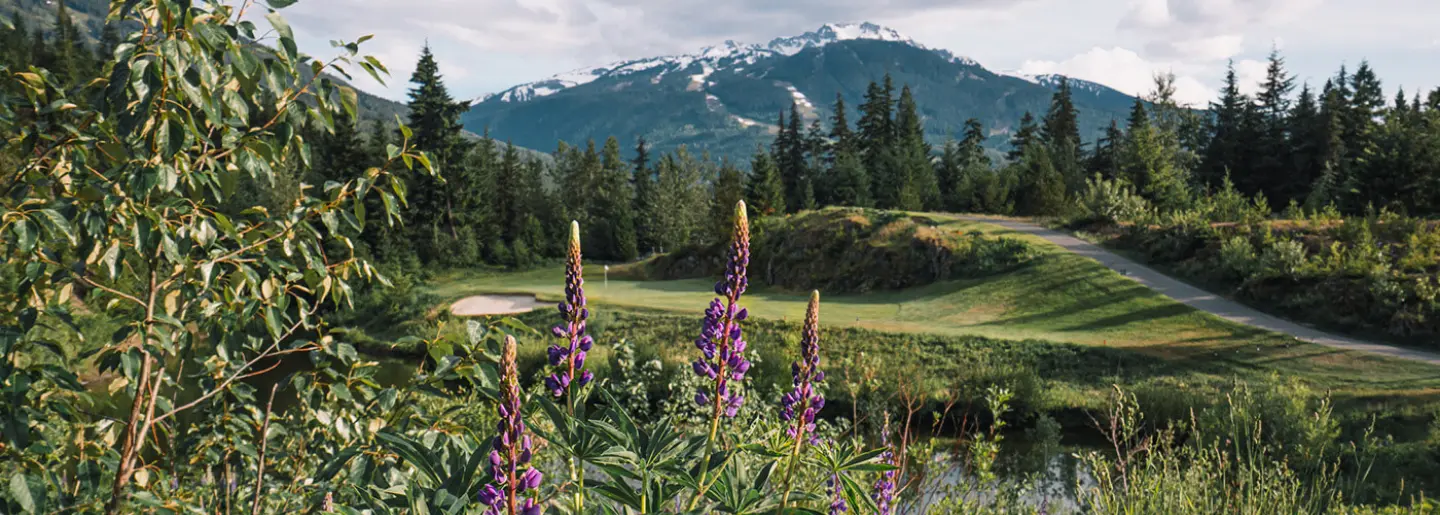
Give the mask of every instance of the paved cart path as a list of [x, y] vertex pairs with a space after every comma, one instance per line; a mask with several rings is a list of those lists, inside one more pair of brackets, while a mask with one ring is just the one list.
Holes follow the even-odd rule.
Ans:
[[1044, 239], [1068, 251], [1094, 260], [1178, 302], [1234, 322], [1270, 331], [1287, 334], [1304, 341], [1340, 349], [1356, 351], [1422, 362], [1440, 367], [1440, 354], [1413, 349], [1373, 343], [1332, 334], [1273, 316], [1190, 285], [1106, 250], [1101, 247], [1071, 235], [1026, 222], [986, 217], [961, 215], [959, 219], [995, 225]]

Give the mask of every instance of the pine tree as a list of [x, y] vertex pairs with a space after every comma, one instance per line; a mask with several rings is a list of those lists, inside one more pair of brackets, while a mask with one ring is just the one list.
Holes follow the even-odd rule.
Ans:
[[968, 207], [968, 198], [963, 200], [956, 192], [963, 180], [963, 174], [965, 170], [964, 159], [961, 157], [959, 143], [953, 139], [948, 141], [943, 145], [940, 157], [936, 164], [936, 174], [941, 198], [944, 209], [953, 212], [965, 212]]
[[884, 205], [880, 198], [881, 192], [881, 182], [886, 173], [882, 170], [887, 151], [893, 147], [893, 139], [895, 134], [892, 110], [894, 106], [889, 87], [884, 88], [871, 81], [865, 96], [865, 101], [860, 107], [861, 118], [858, 123], [858, 144], [863, 162], [872, 179], [872, 191], [876, 196], [877, 204]]
[[586, 218], [588, 225], [582, 225], [586, 239], [585, 247], [589, 253], [601, 259], [619, 261], [632, 261], [638, 256], [633, 208], [633, 193], [630, 182], [632, 174], [628, 163], [621, 158], [619, 142], [616, 138], [611, 137], [606, 140], [600, 155], [596, 179], [592, 190], [591, 212]]
[[1236, 71], [1232, 60], [1228, 67], [1224, 85], [1219, 102], [1210, 104], [1212, 115], [1210, 132], [1211, 136], [1198, 172], [1199, 179], [1203, 185], [1210, 186], [1217, 185], [1222, 178], [1228, 176], [1247, 176], [1249, 172], [1245, 149], [1251, 143], [1249, 134], [1245, 134], [1244, 119], [1246, 110], [1252, 101], [1240, 92]]
[[748, 205], [758, 215], [765, 216], [786, 213], [783, 183], [781, 179], [779, 170], [771, 154], [757, 146], [751, 165], [751, 177], [746, 181]]
[[1041, 133], [1041, 139], [1053, 149], [1061, 147], [1062, 142], [1069, 141], [1077, 150], [1081, 141], [1078, 120], [1078, 113], [1073, 101], [1072, 92], [1067, 79], [1062, 77], [1057, 90], [1053, 95], [1049, 110], [1044, 118]]
[[996, 174], [991, 169], [992, 164], [983, 145], [987, 137], [981, 122], [975, 118], [969, 118], [965, 124], [965, 129], [962, 139], [955, 148], [959, 169], [953, 190], [949, 197], [948, 202], [952, 210], [963, 212], [979, 212], [985, 210], [985, 201], [981, 198], [985, 184], [991, 183]]
[[923, 123], [910, 88], [907, 84], [902, 89], [896, 112], [895, 124], [897, 132], [894, 139], [900, 147], [904, 170], [896, 179], [907, 192], [903, 196], [913, 195], [919, 199], [915, 207], [907, 207], [903, 209], [916, 209], [937, 210], [943, 208], [936, 172], [930, 160], [930, 146], [925, 140]]
[[1294, 78], [1284, 70], [1284, 60], [1277, 50], [1272, 50], [1268, 61], [1267, 76], [1257, 97], [1258, 125], [1254, 137], [1250, 144], [1254, 151], [1254, 160], [1251, 166], [1251, 172], [1247, 177], [1248, 187], [1242, 186], [1241, 191], [1250, 194], [1260, 193], [1283, 204], [1290, 199], [1282, 194], [1293, 189], [1287, 182], [1294, 179], [1290, 150], [1289, 117], [1290, 101], [1288, 97], [1294, 87]]
[[1138, 99], [1132, 112], [1130, 125], [1121, 157], [1123, 178], [1134, 184], [1141, 193], [1162, 209], [1175, 209], [1186, 207], [1190, 200], [1187, 178], [1183, 169], [1176, 165], [1174, 146], [1167, 143], [1167, 137], [1161, 128], [1149, 123], [1143, 104]]
[[782, 137], [777, 138], [777, 161], [786, 194], [786, 205], [793, 211], [814, 208], [814, 196], [813, 185], [809, 182], [808, 143], [805, 133], [801, 129], [803, 123], [797, 102], [791, 102], [789, 122], [782, 132]]
[[653, 223], [654, 211], [659, 208], [657, 201], [656, 180], [654, 170], [650, 165], [649, 145], [643, 136], [638, 139], [635, 151], [635, 156], [631, 162], [633, 172], [634, 205], [633, 210], [636, 219], [637, 245], [638, 250], [643, 253], [653, 252], [657, 245]]
[[1032, 142], [1025, 148], [1020, 164], [1021, 169], [1020, 202], [1020, 213], [1031, 216], [1052, 216], [1060, 214], [1064, 208], [1066, 197], [1066, 187], [1060, 172], [1055, 169], [1052, 158], [1049, 154], [1048, 146], [1038, 142]]
[[831, 203], [829, 199], [829, 185], [824, 182], [824, 173], [831, 150], [820, 121], [818, 119], [812, 121], [804, 136], [805, 148], [805, 166], [800, 188], [801, 190], [800, 198], [805, 209], [811, 209]]
[[850, 129], [847, 119], [847, 110], [842, 93], [837, 93], [832, 116], [832, 128], [829, 134], [833, 150], [832, 159], [838, 158], [839, 154], [846, 152], [855, 152], [859, 150], [854, 132]]
[[1006, 159], [1012, 162], [1018, 161], [1023, 156], [1026, 147], [1038, 138], [1038, 129], [1033, 115], [1028, 111], [1022, 116], [1019, 127], [1013, 135], [1010, 141], [1011, 150], [1006, 154]]
[[493, 227], [486, 231], [489, 237], [486, 241], [498, 239], [513, 248], [515, 241], [521, 237], [529, 212], [528, 199], [522, 193], [524, 186], [524, 174], [528, 172], [521, 161], [518, 152], [513, 145], [507, 145], [497, 153], [496, 143], [487, 136], [472, 152], [474, 166], [488, 166], [494, 170], [491, 188], [487, 196], [486, 203], [490, 208]]
[[710, 243], [728, 242], [733, 229], [733, 214], [737, 203], [743, 199], [746, 187], [743, 173], [726, 160], [721, 163], [718, 175], [713, 187], [713, 192], [708, 219], [710, 225], [709, 230]]
[[1289, 152], [1292, 177], [1284, 183], [1286, 188], [1279, 192], [1281, 198], [1293, 199], [1300, 203], [1306, 199], [1312, 186], [1324, 169], [1325, 158], [1323, 154], [1324, 142], [1327, 137], [1327, 123], [1321, 113], [1314, 94], [1309, 85], [1304, 83], [1289, 119], [1291, 143]]
[[835, 199], [837, 205], [860, 207], [873, 207], [873, 201], [870, 188], [873, 183], [856, 151], [846, 150], [838, 153], [832, 170], [830, 179], [833, 183], [830, 188]]
[[1366, 175], [1375, 172], [1371, 157], [1376, 154], [1380, 129], [1377, 119], [1386, 105], [1381, 83], [1366, 61], [1362, 61], [1351, 78], [1351, 92], [1350, 101], [1344, 120], [1342, 136], [1345, 146], [1345, 164], [1341, 167], [1343, 190], [1352, 196], [1346, 202], [1342, 202], [1342, 208], [1356, 213], [1364, 206], [1381, 199], [1365, 190], [1364, 186], [1368, 181]]
[[1120, 150], [1124, 142], [1124, 135], [1116, 120], [1112, 119], [1102, 136], [1096, 142], [1095, 150], [1088, 164], [1088, 171], [1092, 174], [1099, 174], [1107, 180], [1112, 180], [1120, 176]]
[[[439, 68], [430, 49], [425, 46], [410, 81], [415, 86], [409, 90], [409, 113], [407, 126], [413, 131], [412, 145], [418, 150], [428, 153], [433, 163], [446, 180], [425, 176], [419, 177], [411, 191], [415, 230], [431, 234], [446, 234], [452, 242], [461, 239], [457, 216], [462, 207], [454, 205], [453, 193], [459, 190], [473, 190], [481, 186], [470, 181], [473, 177], [463, 171], [462, 158], [469, 148], [462, 136], [462, 126], [458, 118], [468, 107], [467, 103], [454, 101], [443, 83]], [[452, 255], [445, 250], [447, 243], [431, 240], [421, 258], [428, 260]]]

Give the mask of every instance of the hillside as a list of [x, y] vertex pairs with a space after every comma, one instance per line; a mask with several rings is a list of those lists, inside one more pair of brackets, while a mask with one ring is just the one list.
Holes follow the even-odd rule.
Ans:
[[[831, 208], [780, 217], [766, 217], [757, 221], [752, 242], [754, 282], [794, 291], [817, 289], [827, 293], [849, 293], [910, 288], [954, 279], [983, 277], [1008, 272], [1029, 264], [1038, 253], [1032, 246], [1019, 240], [964, 232], [944, 227], [933, 218], [897, 212], [852, 208]], [[723, 271], [728, 245], [719, 244], [687, 247], [632, 265], [623, 265], [612, 274], [620, 279], [665, 280], [719, 277]]]
[[[889, 29], [870, 24], [857, 25], [827, 25], [813, 32], [760, 45], [742, 45], [732, 41], [688, 55], [650, 58], [579, 70], [515, 87], [479, 99], [463, 120], [473, 131], [488, 127], [493, 135], [533, 148], [548, 148], [558, 141], [602, 140], [612, 135], [628, 138], [642, 135], [663, 150], [682, 144], [730, 158], [746, 158], [758, 144], [769, 144], [777, 114], [798, 100], [807, 119], [830, 119], [837, 92], [845, 98], [853, 124], [867, 85], [890, 72], [897, 86], [909, 84], [919, 104], [930, 141], [937, 144], [961, 131], [966, 118], [979, 118], [993, 137], [986, 143], [992, 148], [1003, 147], [1024, 112], [1043, 114], [1059, 81], [1057, 76], [1021, 77], [992, 72], [971, 59], [921, 45]], [[1134, 98], [1102, 85], [1083, 81], [1072, 81], [1082, 134], [1092, 140], [1111, 119], [1123, 119]]]

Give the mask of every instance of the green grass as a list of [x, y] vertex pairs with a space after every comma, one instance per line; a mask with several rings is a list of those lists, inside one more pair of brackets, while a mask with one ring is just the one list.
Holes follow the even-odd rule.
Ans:
[[[1215, 373], [1246, 377], [1275, 374], [1300, 378], [1313, 385], [1358, 397], [1393, 396], [1440, 398], [1440, 369], [1423, 364], [1328, 348], [1222, 320], [1175, 302], [1092, 261], [1066, 252], [1044, 240], [988, 224], [958, 220], [942, 215], [931, 215], [949, 228], [1028, 239], [1043, 251], [1033, 266], [987, 278], [944, 282], [909, 290], [851, 295], [822, 296], [821, 322], [835, 328], [860, 328], [887, 332], [949, 336], [971, 335], [1012, 340], [1030, 339], [1119, 348]], [[592, 302], [602, 307], [641, 308], [692, 314], [697, 318], [713, 296], [710, 280], [640, 281], [604, 280], [601, 266], [586, 266], [587, 293]], [[551, 300], [560, 298], [563, 273], [558, 267], [517, 273], [450, 271], [440, 273], [431, 281], [430, 292], [448, 301], [479, 293], [529, 292]], [[747, 294], [743, 302], [753, 315], [769, 319], [796, 321], [804, 315], [805, 293], [758, 288]]]

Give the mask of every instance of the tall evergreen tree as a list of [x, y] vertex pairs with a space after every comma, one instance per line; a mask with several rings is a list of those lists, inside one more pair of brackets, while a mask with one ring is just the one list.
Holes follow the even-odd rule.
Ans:
[[[452, 193], [458, 190], [479, 188], [473, 176], [465, 171], [461, 159], [469, 148], [462, 135], [462, 126], [458, 117], [468, 108], [468, 103], [455, 101], [449, 94], [430, 48], [425, 46], [410, 81], [414, 85], [409, 92], [408, 126], [413, 132], [412, 144], [418, 150], [428, 153], [445, 180], [425, 176], [419, 177], [411, 192], [414, 209], [407, 212], [412, 213], [419, 231], [446, 234], [453, 241], [461, 238], [456, 215], [466, 206], [455, 206]], [[427, 249], [427, 260], [447, 255], [443, 249], [448, 245], [444, 242], [432, 241]]]
[[1210, 138], [1197, 175], [1203, 185], [1210, 186], [1218, 185], [1223, 177], [1248, 175], [1246, 150], [1252, 142], [1245, 129], [1245, 116], [1251, 102], [1249, 98], [1241, 93], [1233, 61], [1228, 66], [1224, 85], [1218, 102], [1211, 103]]
[[598, 173], [592, 189], [591, 211], [586, 218], [588, 225], [582, 225], [586, 238], [585, 248], [593, 255], [601, 259], [620, 261], [632, 261], [638, 256], [633, 209], [633, 193], [630, 182], [631, 175], [630, 164], [621, 158], [619, 141], [611, 136], [606, 141], [601, 152]]
[[1385, 107], [1385, 102], [1381, 82], [1366, 61], [1362, 61], [1351, 78], [1350, 101], [1344, 120], [1342, 136], [1345, 147], [1345, 163], [1341, 166], [1343, 190], [1353, 197], [1342, 203], [1342, 207], [1352, 212], [1357, 212], [1376, 198], [1363, 189], [1367, 181], [1366, 174], [1371, 172], [1373, 167], [1371, 157], [1376, 154], [1380, 127], [1377, 120]]
[[[1019, 206], [1021, 214], [1033, 216], [1053, 216], [1062, 213], [1066, 199], [1066, 187], [1060, 172], [1054, 167], [1052, 158], [1049, 154], [1048, 146], [1033, 140], [1024, 150], [1020, 163], [1021, 171]], [[1065, 139], [1061, 143], [1069, 143]]]
[[1303, 202], [1308, 196], [1311, 188], [1322, 172], [1326, 161], [1323, 151], [1328, 133], [1328, 125], [1321, 112], [1315, 95], [1308, 83], [1303, 85], [1292, 110], [1289, 119], [1291, 142], [1289, 154], [1292, 178], [1284, 183], [1285, 187], [1280, 193], [1280, 197]]
[[873, 207], [873, 200], [871, 192], [872, 181], [858, 153], [853, 150], [838, 151], [829, 179], [832, 183], [829, 188], [836, 204], [841, 205], [859, 207]]
[[637, 245], [638, 251], [642, 253], [652, 252], [657, 246], [653, 224], [654, 211], [660, 208], [657, 197], [655, 172], [650, 163], [650, 152], [648, 143], [642, 135], [636, 144], [635, 155], [631, 162], [632, 167], [634, 196], [633, 210], [636, 219]]
[[1289, 95], [1294, 89], [1294, 78], [1284, 69], [1284, 60], [1277, 50], [1272, 50], [1268, 60], [1267, 75], [1257, 96], [1257, 125], [1254, 140], [1250, 143], [1255, 150], [1253, 162], [1246, 186], [1242, 186], [1241, 190], [1249, 194], [1260, 193], [1283, 204], [1289, 200], [1285, 193], [1294, 189], [1287, 183], [1294, 179], [1290, 149], [1289, 118], [1290, 102]]
[[751, 165], [751, 176], [746, 183], [747, 190], [746, 195], [750, 209], [759, 215], [764, 216], [786, 213], [783, 183], [778, 168], [771, 154], [763, 149], [757, 146]]
[[744, 198], [746, 186], [743, 173], [728, 161], [723, 160], [713, 187], [710, 211], [708, 218], [709, 225], [709, 239], [711, 243], [722, 242], [728, 242], [733, 229], [733, 215], [736, 204]]
[[893, 147], [894, 130], [893, 113], [894, 103], [888, 87], [884, 88], [873, 82], [867, 88], [864, 103], [858, 108], [862, 116], [858, 122], [858, 145], [866, 169], [870, 174], [875, 186], [871, 189], [877, 196], [878, 203], [881, 189], [879, 184], [884, 174], [881, 170], [886, 160], [886, 152]]
[[786, 194], [786, 204], [792, 212], [814, 207], [814, 191], [809, 179], [810, 174], [808, 158], [810, 145], [805, 133], [802, 129], [803, 120], [797, 102], [792, 102], [790, 108], [789, 124], [782, 130], [783, 136], [777, 139], [777, 159]]
[[1063, 142], [1067, 141], [1071, 142], [1072, 146], [1078, 149], [1081, 141], [1078, 119], [1078, 112], [1073, 102], [1072, 92], [1067, 78], [1062, 78], [1057, 90], [1052, 96], [1050, 108], [1042, 122], [1041, 135], [1042, 140], [1053, 148], [1059, 148]]
[[855, 135], [849, 126], [847, 119], [847, 108], [842, 94], [837, 92], [832, 117], [832, 128], [829, 136], [832, 142], [833, 156], [835, 157], [844, 152], [855, 152], [859, 151]]
[[1090, 159], [1088, 169], [1091, 174], [1100, 174], [1103, 178], [1112, 180], [1120, 176], [1120, 150], [1124, 143], [1124, 134], [1119, 127], [1118, 122], [1112, 119], [1101, 137], [1097, 139], [1095, 150]]
[[922, 119], [910, 88], [907, 84], [902, 89], [896, 111], [895, 125], [897, 131], [895, 140], [900, 147], [900, 153], [903, 170], [897, 176], [896, 180], [907, 190], [905, 197], [912, 195], [918, 198], [918, 207], [906, 207], [906, 209], [918, 209], [937, 210], [943, 208], [942, 199], [935, 170], [930, 159], [931, 148], [926, 141]]
[[1034, 117], [1028, 110], [1022, 117], [1018, 128], [1012, 136], [1010, 142], [1011, 150], [1006, 154], [1006, 159], [1013, 162], [1017, 161], [1023, 156], [1025, 149], [1031, 142], [1036, 141], [1039, 136], [1038, 131]]

